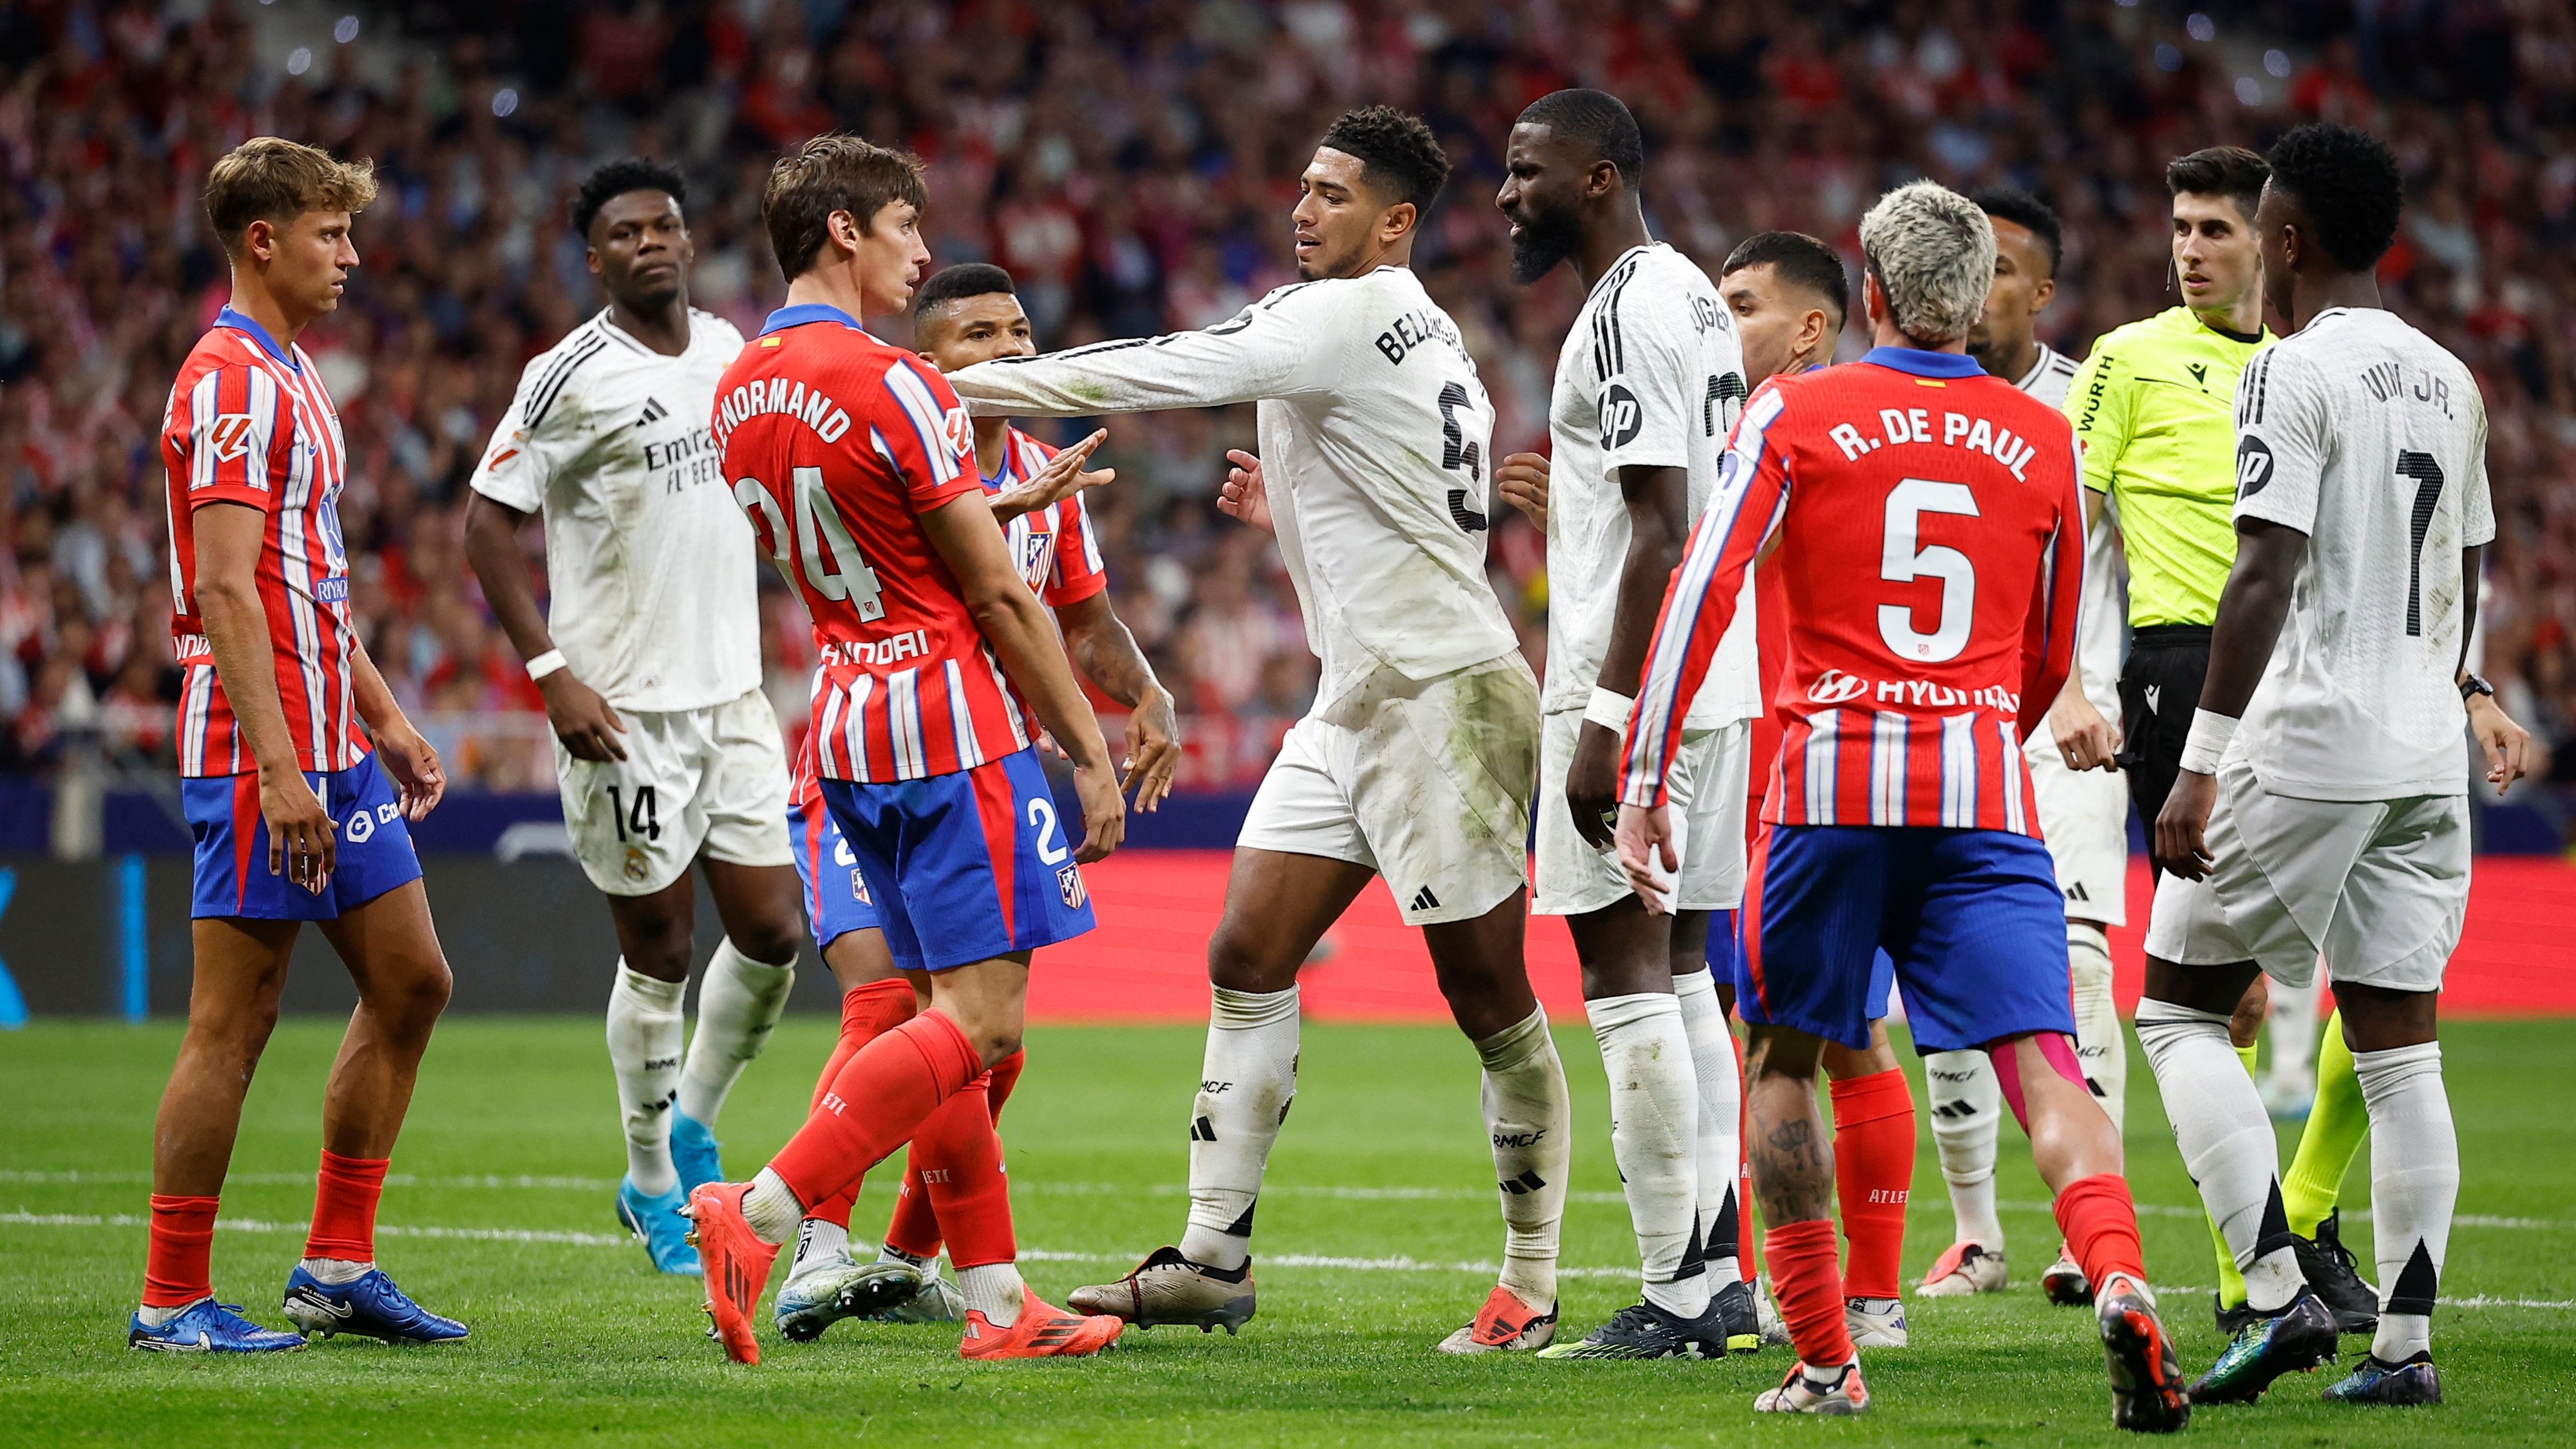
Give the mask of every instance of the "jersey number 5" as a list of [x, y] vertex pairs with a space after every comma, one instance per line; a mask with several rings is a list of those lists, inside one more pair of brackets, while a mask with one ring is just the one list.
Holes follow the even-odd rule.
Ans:
[[1918, 547], [1919, 517], [1927, 512], [1975, 517], [1979, 512], [1973, 493], [1965, 484], [1907, 478], [1892, 489], [1886, 501], [1881, 579], [1894, 583], [1911, 583], [1928, 576], [1943, 581], [1940, 609], [1934, 630], [1927, 634], [1914, 629], [1912, 605], [1882, 604], [1877, 611], [1881, 638], [1899, 659], [1923, 663], [1942, 663], [1961, 655], [1969, 639], [1975, 603], [1975, 565], [1965, 554], [1945, 546]]
[[1471, 498], [1480, 506], [1484, 501], [1480, 443], [1467, 438], [1459, 414], [1473, 406], [1464, 384], [1453, 381], [1444, 384], [1437, 400], [1443, 423], [1443, 469], [1465, 469], [1472, 488], [1451, 488], [1446, 492], [1450, 517], [1464, 531], [1480, 531], [1488, 528], [1487, 514], [1467, 506]]
[[737, 502], [765, 526], [764, 546], [791, 590], [797, 586], [796, 568], [801, 567], [805, 584], [823, 599], [849, 602], [863, 622], [881, 619], [885, 612], [877, 577], [861, 556], [853, 538], [828, 495], [820, 467], [795, 467], [791, 476], [795, 524], [792, 534], [774, 497], [756, 478], [738, 479], [732, 488]]

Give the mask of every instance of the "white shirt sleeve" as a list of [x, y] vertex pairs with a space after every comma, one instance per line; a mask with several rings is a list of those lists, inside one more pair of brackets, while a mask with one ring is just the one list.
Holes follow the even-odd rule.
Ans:
[[2286, 526], [2307, 535], [2313, 533], [2323, 470], [2331, 450], [2331, 398], [2310, 364], [2293, 350], [2277, 345], [2257, 357], [2238, 387], [2238, 493], [2232, 516], [2238, 520], [2253, 518]]
[[1681, 298], [1632, 281], [1601, 311], [1592, 344], [1598, 388], [1603, 470], [1612, 478], [1619, 467], [1688, 467], [1690, 430], [1700, 427], [1705, 379], [1699, 347]]
[[1347, 284], [1315, 282], [1283, 286], [1227, 321], [1203, 330], [1105, 342], [1042, 356], [1000, 359], [963, 369], [947, 378], [975, 416], [1077, 416], [1215, 406], [1328, 392], [1340, 375], [1342, 343], [1336, 324], [1351, 290]]
[[2468, 395], [2475, 410], [2470, 450], [2470, 475], [2466, 482], [2467, 491], [2463, 499], [2462, 547], [2478, 547], [2492, 542], [2497, 532], [2493, 511], [2487, 467], [2488, 419], [2482, 395], [2471, 382]]
[[531, 361], [524, 371], [517, 391], [468, 484], [474, 491], [523, 514], [540, 512], [551, 478], [585, 448], [589, 437], [583, 423], [588, 412], [579, 394], [568, 385], [569, 374], [557, 376], [561, 355], [549, 352]]

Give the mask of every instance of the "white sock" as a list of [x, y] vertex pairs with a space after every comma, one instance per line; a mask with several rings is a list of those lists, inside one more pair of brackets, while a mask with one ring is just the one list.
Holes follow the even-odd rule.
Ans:
[[[2119, 1134], [2125, 1129], [2125, 1094], [2128, 1066], [2126, 1039], [2114, 997], [2113, 972], [2106, 934], [2098, 927], [2070, 921], [2067, 930], [2078, 1058], [2088, 1085]], [[1979, 1053], [1991, 1077], [1991, 1063]]]
[[730, 1090], [747, 1065], [761, 1053], [784, 1010], [793, 985], [796, 958], [777, 966], [745, 958], [727, 938], [716, 947], [701, 982], [697, 1025], [678, 1087], [678, 1111], [713, 1129]]
[[1507, 1236], [1500, 1284], [1529, 1306], [1543, 1312], [1556, 1306], [1560, 1233], [1570, 1165], [1570, 1101], [1561, 1063], [1542, 1007], [1518, 1024], [1473, 1044], [1482, 1064], [1481, 1106], [1492, 1151]]
[[360, 1261], [329, 1258], [307, 1257], [301, 1260], [301, 1266], [313, 1278], [326, 1285], [339, 1286], [351, 1283], [374, 1269], [376, 1265], [372, 1260]]
[[1200, 1088], [1194, 1102], [1190, 1133], [1190, 1212], [1180, 1249], [1189, 1260], [1228, 1272], [1242, 1267], [1248, 1258], [1253, 1215], [1269, 1152], [1293, 1101], [1299, 1037], [1298, 990], [1294, 986], [1277, 993], [1250, 993], [1212, 986], [1212, 1011]]
[[757, 1238], [773, 1246], [783, 1245], [798, 1229], [804, 1208], [774, 1169], [764, 1167], [755, 1178], [750, 1190], [743, 1199], [741, 1212]]
[[1697, 1134], [1698, 1090], [1679, 1002], [1670, 994], [1644, 993], [1588, 1001], [1585, 1009], [1600, 1046], [1610, 1085], [1613, 1156], [1622, 1180], [1641, 1257], [1644, 1297], [1666, 1311], [1694, 1319], [1707, 1311], [1709, 1280], [1697, 1249]]
[[678, 1180], [669, 1151], [670, 1117], [681, 1073], [683, 1031], [682, 1000], [686, 982], [665, 982], [634, 971], [620, 959], [607, 1013], [607, 1044], [616, 1081], [627, 1146], [628, 1175], [638, 1192], [655, 1197], [677, 1188]]
[[880, 1247], [878, 1262], [904, 1264], [923, 1269], [926, 1276], [937, 1256], [927, 1258], [914, 1256], [887, 1244]]
[[1015, 1264], [1006, 1262], [958, 1269], [957, 1284], [971, 1311], [980, 1312], [995, 1328], [1008, 1328], [1014, 1323], [1025, 1301], [1025, 1289]]
[[825, 1219], [808, 1217], [800, 1220], [790, 1270], [791, 1277], [847, 1254], [848, 1232], [846, 1225], [833, 1223]]
[[2136, 1015], [2138, 1035], [2153, 1070], [2185, 1165], [2246, 1280], [2249, 1307], [2268, 1314], [2290, 1303], [2305, 1282], [2292, 1251], [2278, 1183], [2277, 1144], [2271, 1124], [2250, 1076], [2229, 1040], [2229, 1014], [2198, 1011], [2163, 1001], [2144, 999]]
[[1674, 976], [1674, 991], [1690, 1046], [1698, 1097], [1696, 1172], [1697, 1215], [1701, 1246], [1712, 1288], [1740, 1278], [1738, 1214], [1741, 1206], [1734, 1199], [1741, 1148], [1742, 1081], [1736, 1046], [1710, 971], [1703, 969]]
[[2310, 1093], [2315, 1090], [2320, 1043], [2319, 1002], [2315, 987], [2291, 988], [2274, 985], [2270, 998], [2270, 1014], [2267, 1028], [2272, 1052], [2267, 1079], [2276, 1086], [2291, 1086]]
[[188, 1303], [175, 1306], [160, 1306], [138, 1305], [134, 1316], [145, 1326], [156, 1328], [166, 1324], [200, 1303], [212, 1301], [212, 1296], [208, 1295]]
[[2373, 1235], [2383, 1308], [2371, 1352], [2384, 1363], [2398, 1363], [2430, 1348], [2430, 1323], [2455, 1208], [2460, 1175], [2456, 1134], [2441, 1071], [2441, 1051], [2437, 1042], [2354, 1055], [2355, 1068], [2368, 1109], [2371, 1129]]
[[1995, 1253], [2004, 1250], [2006, 1238], [1998, 1217], [1995, 1174], [2002, 1103], [2000, 1084], [1988, 1054], [1980, 1049], [1931, 1053], [1924, 1058], [1931, 1128], [1955, 1220], [1954, 1241], [1974, 1242]]

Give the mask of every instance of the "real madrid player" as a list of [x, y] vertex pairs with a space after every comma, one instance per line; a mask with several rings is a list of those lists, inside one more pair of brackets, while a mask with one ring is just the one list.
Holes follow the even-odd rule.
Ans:
[[[763, 1047], [788, 998], [802, 930], [785, 822], [788, 776], [777, 722], [762, 692], [753, 535], [727, 484], [708, 430], [716, 381], [744, 344], [729, 322], [687, 306], [686, 273], [692, 257], [680, 174], [651, 162], [625, 159], [599, 168], [582, 184], [571, 217], [611, 303], [526, 368], [516, 397], [471, 481], [465, 545], [487, 599], [547, 701], [566, 822], [585, 873], [607, 897], [622, 953], [607, 1011], [607, 1036], [625, 1129], [628, 1165], [615, 1208], [663, 1273], [698, 1273], [678, 1210], [693, 1186], [722, 1178], [713, 1128], [731, 1085]], [[701, 982], [698, 1029], [683, 1058], [682, 1008], [692, 957], [695, 862], [701, 865], [725, 931]], [[517, 531], [531, 514], [543, 513], [550, 609], [540, 611]]]

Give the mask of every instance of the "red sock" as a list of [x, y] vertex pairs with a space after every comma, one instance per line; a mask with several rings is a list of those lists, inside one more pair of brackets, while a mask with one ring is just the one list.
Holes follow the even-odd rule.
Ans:
[[949, 1099], [916, 1133], [914, 1144], [930, 1215], [946, 1233], [951, 1261], [959, 1269], [1015, 1261], [1016, 1247], [1001, 1145], [993, 1124], [987, 1080], [978, 1078]]
[[1800, 1360], [1817, 1368], [1833, 1367], [1850, 1361], [1855, 1356], [1845, 1319], [1844, 1296], [1837, 1280], [1834, 1224], [1817, 1219], [1769, 1229], [1765, 1245], [1772, 1267], [1774, 1290]]
[[879, 1037], [850, 1057], [806, 1123], [769, 1163], [802, 1203], [823, 1203], [858, 1182], [864, 1172], [909, 1139], [940, 1104], [985, 1071], [965, 1034], [944, 1014], [926, 1011]]
[[2120, 1174], [2103, 1173], [2076, 1180], [2057, 1194], [2053, 1210], [2073, 1256], [2097, 1290], [2111, 1275], [2126, 1274], [2143, 1286], [2147, 1281], [2134, 1207], [2128, 1186]]
[[[851, 989], [843, 995], [840, 1036], [817, 1082], [809, 1112], [814, 1111], [851, 1057], [877, 1037], [910, 1019], [916, 1011], [916, 997], [908, 980], [897, 976]], [[806, 1216], [823, 1219], [846, 1229], [862, 1179], [853, 1181], [847, 1189], [809, 1207]]]
[[181, 1196], [151, 1194], [144, 1306], [159, 1308], [181, 1307], [211, 1295], [210, 1252], [219, 1199], [214, 1196]]
[[[930, 1129], [926, 1123], [923, 1135], [918, 1135], [907, 1156], [906, 1175], [888, 1225], [885, 1242], [890, 1249], [924, 1260], [937, 1256], [942, 1246], [940, 1223], [932, 1198], [925, 1193], [921, 1171], [923, 1139]], [[1000, 1114], [1025, 1065], [1025, 1051], [1013, 1053], [991, 1069], [987, 1092], [990, 1119], [997, 1125]]]
[[315, 1208], [304, 1253], [307, 1258], [327, 1258], [358, 1262], [373, 1262], [375, 1218], [389, 1160], [344, 1157], [325, 1149], [321, 1152]]
[[1838, 1206], [1849, 1250], [1843, 1290], [1846, 1297], [1899, 1298], [1906, 1207], [1916, 1157], [1916, 1126], [1910, 1086], [1900, 1068], [1831, 1083]]

